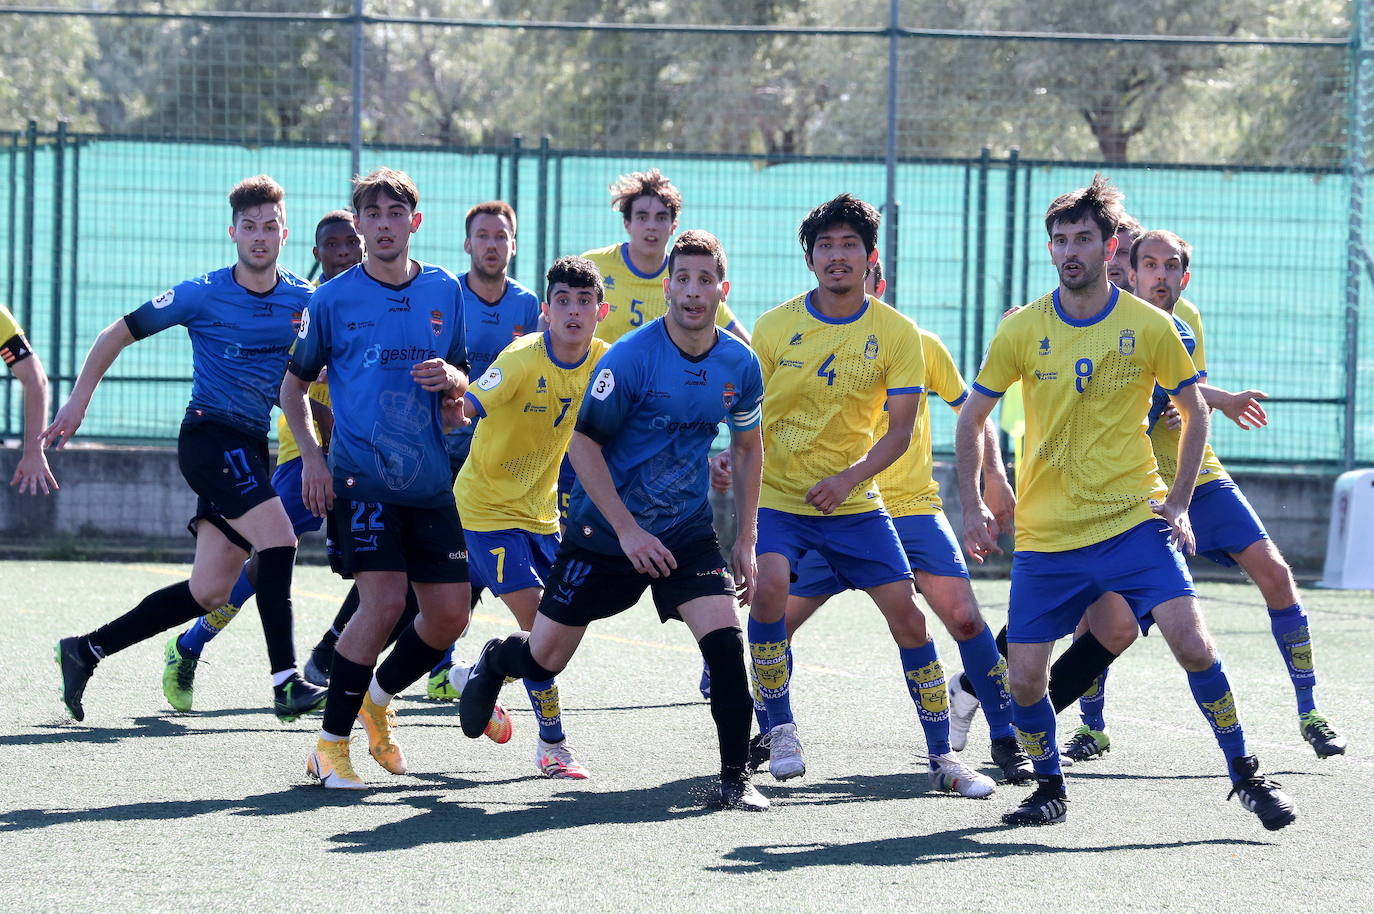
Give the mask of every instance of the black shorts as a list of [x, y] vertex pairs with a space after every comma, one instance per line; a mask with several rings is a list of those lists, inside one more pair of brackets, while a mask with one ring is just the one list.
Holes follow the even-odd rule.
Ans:
[[467, 552], [460, 520], [454, 503], [436, 507], [417, 507], [337, 498], [328, 515], [328, 549], [331, 567], [344, 578], [351, 578], [361, 572], [403, 572], [415, 583], [465, 583], [469, 581]]
[[182, 424], [178, 441], [178, 462], [182, 474], [198, 497], [196, 513], [187, 526], [194, 537], [200, 521], [207, 521], [221, 531], [233, 544], [246, 551], [252, 551], [251, 545], [227, 523], [227, 519], [237, 519], [262, 503], [277, 497], [271, 483], [272, 476], [266, 438], [214, 421]]
[[711, 596], [734, 596], [734, 580], [724, 564], [714, 535], [671, 549], [678, 566], [667, 578], [655, 578], [635, 570], [629, 559], [622, 554], [609, 555], [582, 548], [565, 540], [552, 568], [538, 609], [539, 613], [561, 624], [580, 627], [617, 614], [635, 605], [647, 588], [651, 590], [661, 623], [680, 618], [678, 607], [697, 598]]

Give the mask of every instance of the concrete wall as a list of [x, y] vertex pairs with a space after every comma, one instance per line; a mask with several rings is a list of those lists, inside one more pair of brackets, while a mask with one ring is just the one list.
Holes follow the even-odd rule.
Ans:
[[[185, 537], [185, 524], [194, 511], [195, 497], [182, 479], [173, 448], [90, 446], [50, 453], [50, 460], [62, 490], [51, 498], [19, 496], [9, 486], [0, 486], [0, 543], [18, 547], [51, 538], [78, 536], [137, 545], [142, 539], [175, 539]], [[1294, 567], [1319, 570], [1324, 559], [1334, 478], [1271, 473], [1239, 473], [1235, 477]], [[952, 466], [938, 462], [935, 470], [946, 500], [946, 512], [957, 531], [962, 524]], [[0, 477], [7, 483], [21, 454], [16, 448], [0, 448]]]

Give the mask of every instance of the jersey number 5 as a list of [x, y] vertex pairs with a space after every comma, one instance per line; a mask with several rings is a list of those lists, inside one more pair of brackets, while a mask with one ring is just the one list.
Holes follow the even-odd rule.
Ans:
[[632, 315], [630, 321], [630, 325], [634, 327], [640, 326], [644, 320], [644, 314], [638, 307], [646, 303], [642, 300], [632, 299], [630, 303], [630, 308]]

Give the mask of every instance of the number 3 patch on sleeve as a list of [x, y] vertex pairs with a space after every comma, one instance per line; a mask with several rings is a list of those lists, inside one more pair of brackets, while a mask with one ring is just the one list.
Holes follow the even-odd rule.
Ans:
[[501, 383], [503, 376], [500, 368], [492, 367], [478, 380], [477, 387], [484, 391], [490, 391]]
[[591, 389], [591, 396], [597, 400], [605, 400], [615, 388], [615, 381], [613, 373], [610, 368], [603, 368], [598, 374], [593, 383]]

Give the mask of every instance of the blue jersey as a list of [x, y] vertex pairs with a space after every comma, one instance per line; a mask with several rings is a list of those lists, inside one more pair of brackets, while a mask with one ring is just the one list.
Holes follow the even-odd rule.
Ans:
[[[458, 276], [464, 295], [463, 321], [465, 333], [470, 377], [475, 379], [484, 375], [497, 356], [516, 338], [536, 330], [541, 313], [540, 300], [536, 294], [514, 280], [508, 280], [502, 297], [497, 302], [489, 302], [472, 291], [467, 281], [468, 273]], [[471, 424], [456, 429], [446, 436], [446, 444], [455, 466], [466, 459], [478, 419], [474, 419]]]
[[359, 264], [321, 286], [311, 302], [288, 367], [301, 380], [314, 380], [325, 365], [329, 368], [328, 380], [335, 418], [329, 458], [336, 494], [357, 501], [427, 507], [452, 503], [451, 478], [441, 425], [441, 395], [422, 390], [409, 373], [414, 364], [437, 357], [457, 365], [466, 359], [462, 320], [462, 291], [455, 275], [439, 267], [421, 263], [418, 275], [398, 287], [377, 281]]
[[[603, 454], [619, 496], [642, 528], [659, 538], [668, 547], [713, 535], [707, 460], [719, 423], [727, 419], [732, 429], [745, 430], [759, 426], [764, 385], [758, 358], [750, 348], [730, 333], [718, 330], [716, 344], [700, 357], [687, 356], [674, 344], [661, 317], [622, 337], [597, 364], [579, 412], [575, 429], [603, 446]], [[567, 539], [583, 547], [608, 554], [620, 553], [618, 538], [579, 482], [574, 485], [569, 506]]]
[[312, 291], [309, 282], [280, 268], [276, 285], [267, 293], [255, 293], [236, 283], [232, 266], [180, 283], [124, 317], [126, 325], [135, 339], [141, 339], [178, 324], [186, 326], [192, 345], [192, 393], [184, 422], [218, 421], [265, 438], [289, 354]]
[[[1165, 410], [1170, 406], [1170, 394], [1156, 383], [1152, 396], [1151, 408], [1148, 415], [1147, 426], [1147, 434], [1153, 433], [1155, 426]], [[1189, 355], [1193, 356], [1196, 346], [1196, 338], [1190, 326], [1176, 315], [1170, 314], [1172, 319]]]

